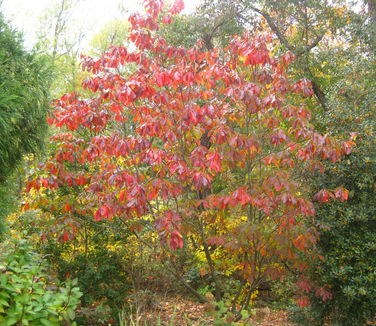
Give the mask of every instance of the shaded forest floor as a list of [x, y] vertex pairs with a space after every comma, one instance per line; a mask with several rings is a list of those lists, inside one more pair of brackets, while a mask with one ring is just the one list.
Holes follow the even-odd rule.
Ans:
[[[148, 325], [157, 325], [159, 320], [161, 325], [169, 325], [180, 326], [206, 326], [213, 325], [215, 318], [210, 316], [210, 312], [213, 312], [214, 310], [211, 304], [202, 304], [178, 297], [164, 297], [159, 299], [158, 303], [147, 309], [143, 309], [142, 312], [133, 314], [133, 320]], [[282, 311], [272, 310], [267, 307], [263, 308], [255, 308], [254, 313], [251, 317], [244, 321], [244, 325], [271, 326], [293, 326], [294, 324], [288, 321], [287, 311]]]

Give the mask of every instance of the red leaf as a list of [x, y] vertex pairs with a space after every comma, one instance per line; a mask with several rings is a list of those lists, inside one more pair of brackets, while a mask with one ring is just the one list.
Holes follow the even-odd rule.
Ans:
[[216, 152], [215, 152], [207, 155], [207, 160], [209, 164], [209, 168], [214, 171], [218, 173], [221, 169], [222, 168], [221, 163], [221, 159], [220, 155]]
[[326, 301], [332, 299], [333, 297], [332, 293], [328, 291], [325, 287], [318, 287], [315, 292], [315, 295], [322, 298], [323, 301]]
[[313, 199], [319, 202], [319, 203], [323, 203], [328, 202], [330, 198], [333, 198], [333, 194], [328, 191], [324, 189], [322, 190], [321, 190], [315, 195], [314, 195]]
[[296, 282], [297, 287], [304, 292], [309, 293], [311, 291], [312, 287], [312, 285], [310, 281], [305, 278], [302, 278]]
[[236, 200], [234, 204], [239, 203], [242, 205], [244, 205], [248, 204], [252, 202], [252, 198], [251, 197], [246, 191], [246, 189], [242, 188], [240, 188], [234, 192], [231, 197]]
[[207, 175], [201, 172], [195, 172], [193, 176], [193, 180], [196, 188], [199, 189], [206, 188], [210, 186], [211, 178]]
[[69, 240], [69, 232], [68, 231], [64, 231], [63, 237], [63, 241], [65, 242]]
[[283, 184], [279, 178], [277, 177], [272, 177], [271, 179], [270, 177], [270, 182], [272, 183], [276, 191], [278, 192], [283, 188]]
[[125, 201], [123, 200], [125, 199], [127, 194], [127, 190], [126, 189], [122, 189], [119, 193], [119, 198], [121, 201]]
[[301, 251], [305, 249], [306, 245], [306, 239], [303, 235], [299, 235], [293, 242], [294, 246], [300, 250], [301, 250]]
[[71, 212], [72, 210], [72, 208], [70, 204], [69, 203], [65, 204], [63, 211], [64, 210], [66, 212]]
[[174, 4], [173, 5], [170, 9], [169, 12], [174, 15], [179, 13], [184, 10], [185, 7], [184, 2], [183, 0], [175, 0]]
[[77, 179], [76, 177], [76, 181], [77, 185], [81, 186], [86, 184], [87, 182], [86, 178], [82, 175], [80, 175]]
[[170, 238], [170, 247], [174, 250], [176, 250], [178, 248], [183, 248], [184, 244], [182, 235], [178, 232], [177, 231], [173, 231]]
[[280, 144], [284, 142], [288, 141], [288, 137], [286, 135], [283, 130], [279, 129], [276, 129], [271, 136], [271, 143], [275, 145]]
[[97, 221], [101, 220], [103, 218], [111, 219], [113, 215], [113, 211], [112, 208], [106, 205], [102, 206], [95, 212], [94, 219]]
[[172, 21], [172, 19], [170, 15], [165, 15], [162, 19], [162, 23], [165, 24], [170, 24]]
[[309, 297], [305, 296], [302, 296], [298, 298], [297, 302], [300, 307], [309, 307], [311, 304]]
[[341, 201], [342, 202], [343, 202], [348, 199], [349, 191], [341, 187], [340, 187], [338, 188], [334, 191], [335, 197]]

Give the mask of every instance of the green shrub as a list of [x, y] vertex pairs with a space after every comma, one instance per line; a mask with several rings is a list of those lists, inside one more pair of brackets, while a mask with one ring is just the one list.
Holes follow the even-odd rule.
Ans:
[[64, 321], [68, 323], [74, 320], [76, 307], [80, 301], [81, 293], [76, 285], [78, 281], [69, 279], [63, 284], [56, 284], [51, 282], [47, 273], [46, 264], [44, 260], [39, 256], [33, 252], [31, 246], [24, 240], [3, 242], [0, 246], [0, 326], [21, 325], [61, 325]]
[[102, 249], [96, 248], [96, 250], [92, 250], [87, 257], [83, 254], [77, 256], [73, 262], [61, 261], [59, 267], [61, 274], [69, 271], [73, 277], [78, 278], [80, 288], [84, 293], [82, 300], [85, 307], [97, 302], [102, 302], [114, 309], [121, 309], [124, 304], [124, 298], [128, 293], [131, 286], [127, 277], [124, 273], [124, 269], [122, 265], [122, 258], [115, 252], [104, 248]]
[[[343, 203], [334, 201], [317, 207], [316, 223], [320, 226], [320, 240], [317, 245], [322, 260], [317, 261], [312, 267], [312, 279], [321, 284], [328, 284], [334, 299], [324, 301], [312, 295], [312, 308], [295, 311], [295, 318], [315, 321], [310, 323], [306, 321], [301, 322], [302, 325], [322, 325], [326, 322], [336, 326], [359, 326], [364, 325], [375, 318], [376, 304], [376, 249], [375, 245], [376, 215], [375, 195], [376, 191], [376, 147], [367, 136], [357, 139], [357, 146], [351, 155], [345, 160], [335, 166], [328, 166], [325, 174], [321, 176], [319, 187], [331, 189], [341, 185], [350, 191], [349, 199]], [[302, 315], [298, 318], [297, 313]]]

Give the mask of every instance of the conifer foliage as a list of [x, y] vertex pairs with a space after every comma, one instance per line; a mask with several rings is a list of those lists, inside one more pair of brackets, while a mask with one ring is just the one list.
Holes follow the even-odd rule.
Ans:
[[10, 27], [1, 14], [0, 15], [0, 90], [0, 184], [4, 183], [7, 177], [13, 172], [16, 165], [21, 159], [22, 155], [37, 150], [43, 141], [44, 132], [47, 126], [45, 122], [48, 108], [48, 90], [49, 86], [48, 67], [44, 59], [28, 53], [24, 49], [20, 33]]

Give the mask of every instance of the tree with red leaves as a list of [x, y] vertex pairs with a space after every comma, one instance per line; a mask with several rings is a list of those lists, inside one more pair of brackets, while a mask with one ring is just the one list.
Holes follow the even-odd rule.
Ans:
[[[238, 280], [233, 309], [248, 307], [253, 292], [269, 279], [282, 277], [290, 266], [303, 275], [310, 265], [301, 259], [301, 252], [312, 252], [312, 259], [316, 258], [314, 251], [316, 231], [306, 227], [305, 220], [314, 218], [315, 212], [312, 200], [307, 196], [309, 189], [296, 172], [300, 168], [323, 171], [322, 160], [338, 161], [349, 152], [354, 144], [351, 140], [340, 143], [328, 135], [319, 135], [310, 122], [311, 114], [302, 102], [314, 93], [308, 80], [290, 81], [286, 70], [295, 57], [289, 52], [278, 58], [272, 55], [271, 35], [234, 36], [226, 50], [206, 49], [200, 42], [194, 47], [187, 49], [170, 45], [156, 33], [160, 24], [167, 24], [185, 7], [181, 0], [166, 8], [161, 0], [144, 0], [146, 13], [130, 15], [131, 30], [129, 38], [136, 48], [133, 52], [124, 47], [113, 47], [97, 60], [90, 57], [83, 57], [82, 68], [92, 74], [83, 84], [89, 95], [67, 94], [54, 102], [55, 109], [48, 123], [67, 131], [51, 137], [56, 149], [52, 156], [29, 181], [28, 188], [41, 189], [50, 195], [37, 198], [33, 206], [54, 209], [58, 224], [63, 226], [61, 241], [71, 240], [81, 225], [78, 216], [96, 220], [121, 219], [133, 230], [139, 230], [143, 221], [152, 221], [163, 245], [174, 250], [184, 247], [204, 253], [207, 265], [206, 272], [214, 285], [216, 299], [221, 299], [225, 290], [223, 281], [226, 277]], [[323, 203], [333, 198], [347, 199], [347, 190], [340, 188], [333, 190], [323, 189], [313, 199]], [[315, 288], [303, 276], [297, 284], [301, 293], [314, 291], [325, 300], [331, 296], [326, 288]], [[58, 208], [52, 203], [52, 194], [62, 189], [73, 189], [76, 196], [64, 196], [66, 203]], [[303, 306], [308, 304], [307, 296], [299, 299]], [[222, 259], [212, 258], [218, 250]]]

